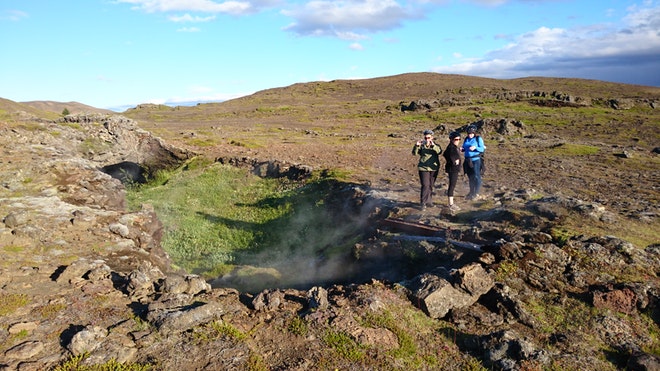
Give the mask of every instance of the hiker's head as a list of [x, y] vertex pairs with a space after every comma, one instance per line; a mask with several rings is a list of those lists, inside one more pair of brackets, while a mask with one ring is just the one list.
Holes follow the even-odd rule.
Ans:
[[477, 129], [475, 125], [469, 125], [467, 129], [467, 131], [468, 135], [472, 134], [476, 134], [477, 130]]
[[426, 129], [428, 130], [424, 130], [423, 134], [425, 139], [432, 139], [434, 134], [432, 130]]
[[455, 131], [449, 134], [449, 138], [451, 142], [459, 142], [461, 138], [460, 137], [460, 133], [459, 133]]

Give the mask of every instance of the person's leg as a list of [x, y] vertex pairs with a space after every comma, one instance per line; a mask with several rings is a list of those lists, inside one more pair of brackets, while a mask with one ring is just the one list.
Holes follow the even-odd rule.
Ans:
[[448, 206], [452, 211], [458, 209], [458, 208], [454, 203], [454, 193], [456, 185], [458, 181], [459, 173], [457, 172], [450, 172], [449, 175], [449, 186], [447, 194], [448, 196]]
[[454, 192], [458, 181], [459, 173], [457, 172], [451, 172], [448, 174], [449, 178], [449, 185], [447, 193], [448, 196], [452, 197], [454, 196]]
[[481, 160], [474, 161], [474, 187], [472, 191], [473, 196], [475, 197], [479, 194], [482, 183], [481, 172], [481, 162]]
[[427, 203], [430, 204], [432, 203], [433, 194], [435, 185], [439, 172], [438, 170], [429, 172], [430, 174], [430, 178], [429, 197]]
[[471, 171], [468, 175], [469, 192], [466, 198], [470, 199], [475, 196], [474, 195], [475, 181], [474, 176], [474, 172]]
[[427, 171], [419, 171], [419, 174], [421, 186], [420, 199], [420, 203], [422, 207], [426, 205], [429, 201], [431, 193], [431, 172]]

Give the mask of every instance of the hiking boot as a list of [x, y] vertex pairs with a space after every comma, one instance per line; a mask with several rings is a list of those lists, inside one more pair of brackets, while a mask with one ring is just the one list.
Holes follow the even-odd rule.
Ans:
[[474, 199], [475, 196], [472, 194], [468, 194], [465, 198], [466, 200], [470, 200]]
[[472, 200], [476, 201], [477, 200], [482, 200], [484, 197], [479, 194], [475, 194], [472, 198]]
[[451, 204], [453, 205], [449, 205], [449, 207], [448, 207], [450, 211], [459, 211], [460, 209], [460, 207], [455, 204]]

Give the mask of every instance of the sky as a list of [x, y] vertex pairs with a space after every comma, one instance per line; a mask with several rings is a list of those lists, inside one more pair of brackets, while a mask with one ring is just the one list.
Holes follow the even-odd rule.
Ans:
[[177, 105], [194, 102], [221, 101], [248, 95], [261, 90], [308, 82], [381, 77], [413, 72], [432, 72], [506, 79], [532, 76], [573, 77], [660, 87], [660, 0], [227, 0], [0, 0], [0, 97], [18, 102], [41, 100], [64, 102], [74, 101], [119, 112], [142, 103]]

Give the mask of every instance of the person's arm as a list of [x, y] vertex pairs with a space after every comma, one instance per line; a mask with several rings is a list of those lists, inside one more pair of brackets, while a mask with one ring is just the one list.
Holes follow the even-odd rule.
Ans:
[[460, 165], [460, 153], [458, 149], [458, 147], [456, 147], [456, 149], [452, 151], [451, 156], [451, 161], [453, 162], [454, 166], [456, 166]]
[[477, 145], [476, 146], [475, 151], [481, 153], [485, 152], [485, 148], [483, 140], [481, 136], [478, 136], [476, 142]]

